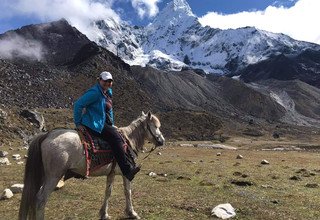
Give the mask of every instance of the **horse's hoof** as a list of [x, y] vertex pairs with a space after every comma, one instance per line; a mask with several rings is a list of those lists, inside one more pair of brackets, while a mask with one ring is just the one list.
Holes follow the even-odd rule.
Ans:
[[132, 212], [127, 215], [128, 217], [128, 219], [141, 219], [139, 215], [134, 211]]

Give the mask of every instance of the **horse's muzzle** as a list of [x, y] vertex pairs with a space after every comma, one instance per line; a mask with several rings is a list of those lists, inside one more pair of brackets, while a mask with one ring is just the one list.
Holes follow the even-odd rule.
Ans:
[[156, 141], [156, 146], [163, 146], [165, 142], [166, 141], [162, 138], [157, 138]]

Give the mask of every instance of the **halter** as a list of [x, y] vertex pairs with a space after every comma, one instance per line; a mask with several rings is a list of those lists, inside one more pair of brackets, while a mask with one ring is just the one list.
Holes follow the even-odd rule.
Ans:
[[152, 132], [149, 124], [147, 121], [147, 128], [150, 133], [155, 140], [157, 141], [157, 136], [152, 133], [154, 132]]
[[[157, 136], [154, 134], [153, 133], [151, 130], [149, 123], [147, 121], [147, 129], [155, 140], [157, 141], [155, 142], [159, 142], [157, 140]], [[148, 153], [148, 155], [147, 155], [142, 159], [144, 160], [148, 157], [149, 157], [152, 152], [157, 148], [157, 145], [154, 145]]]

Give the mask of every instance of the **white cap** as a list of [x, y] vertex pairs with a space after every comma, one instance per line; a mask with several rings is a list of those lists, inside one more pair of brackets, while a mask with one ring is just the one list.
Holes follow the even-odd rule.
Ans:
[[113, 80], [111, 73], [106, 71], [102, 71], [104, 72], [101, 72], [99, 77], [101, 77], [99, 78], [106, 81], [107, 80]]

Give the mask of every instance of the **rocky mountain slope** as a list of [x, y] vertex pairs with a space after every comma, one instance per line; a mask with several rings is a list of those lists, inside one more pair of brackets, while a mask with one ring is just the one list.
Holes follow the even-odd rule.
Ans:
[[[60, 125], [65, 123], [72, 124], [72, 110], [73, 102], [87, 89], [94, 83], [98, 74], [103, 70], [111, 71], [115, 77], [114, 92], [114, 106], [116, 114], [116, 121], [119, 126], [126, 125], [138, 116], [141, 111], [151, 110], [160, 116], [163, 126], [163, 131], [168, 138], [193, 140], [212, 139], [217, 132], [234, 132], [240, 134], [244, 132], [256, 135], [268, 135], [280, 127], [291, 127], [295, 132], [300, 130], [295, 128], [296, 121], [285, 120], [288, 110], [276, 97], [268, 92], [288, 86], [288, 94], [294, 102], [299, 101], [299, 107], [292, 109], [302, 115], [315, 121], [319, 120], [319, 112], [316, 106], [320, 91], [312, 87], [307, 87], [297, 80], [297, 85], [303, 85], [304, 91], [297, 86], [297, 90], [290, 88], [291, 82], [287, 84], [272, 83], [272, 88], [266, 87], [263, 91], [246, 84], [240, 81], [225, 77], [219, 77], [212, 75], [200, 75], [191, 70], [179, 72], [166, 72], [149, 67], [130, 66], [112, 53], [92, 42], [65, 21], [61, 20], [53, 23], [29, 26], [9, 32], [27, 40], [30, 33], [37, 37], [37, 42], [50, 53], [44, 53], [44, 59], [37, 61], [16, 55], [10, 59], [4, 58], [0, 59], [0, 105], [3, 110], [30, 108], [37, 108], [46, 112], [50, 109], [64, 109], [70, 116], [61, 118], [63, 114], [54, 114], [50, 119], [52, 124]], [[74, 42], [73, 49], [65, 46], [66, 42]], [[317, 127], [317, 123], [305, 125], [311, 127]], [[0, 40], [9, 34], [0, 35]], [[38, 27], [60, 27], [42, 29]], [[302, 107], [306, 107], [309, 111], [304, 111]], [[67, 56], [60, 56], [60, 54], [70, 54]], [[53, 39], [52, 36], [60, 36]], [[306, 98], [301, 101], [302, 97]]]

